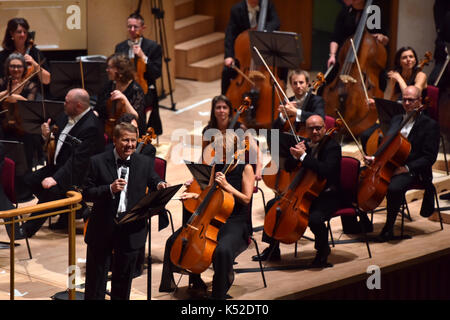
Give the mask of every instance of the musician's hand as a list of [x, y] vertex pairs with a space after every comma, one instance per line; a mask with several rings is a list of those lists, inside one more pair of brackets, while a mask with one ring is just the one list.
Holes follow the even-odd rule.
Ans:
[[185, 192], [181, 194], [180, 197], [181, 200], [196, 199], [200, 198], [199, 197], [199, 194], [195, 193], [194, 193]]
[[296, 146], [290, 148], [290, 152], [292, 156], [296, 159], [299, 159], [306, 151], [306, 146], [304, 141], [300, 141]]
[[397, 83], [399, 79], [402, 78], [400, 74], [396, 71], [389, 71], [387, 74], [387, 75], [389, 79], [393, 79], [397, 81]]
[[224, 64], [225, 66], [230, 67], [234, 64], [234, 59], [232, 57], [228, 57], [224, 59]]
[[397, 175], [405, 173], [408, 173], [409, 171], [405, 166], [401, 166], [397, 168], [396, 168], [393, 173], [394, 176]]
[[48, 119], [46, 123], [45, 121], [41, 126], [42, 138], [43, 136], [44, 140], [48, 140], [48, 139], [50, 136], [50, 127], [51, 119]]
[[44, 189], [50, 189], [52, 187], [57, 185], [57, 182], [55, 181], [53, 177], [48, 177], [43, 180], [42, 180], [41, 184]]
[[327, 62], [327, 68], [328, 68], [332, 65], [336, 64], [336, 58], [335, 54], [330, 54], [330, 56]]
[[125, 179], [121, 179], [119, 178], [114, 181], [113, 182], [110, 186], [110, 188], [113, 193], [117, 193], [123, 191], [127, 183]]
[[372, 165], [375, 159], [375, 157], [371, 156], [364, 156], [364, 160], [365, 164], [370, 166], [371, 165]]
[[228, 186], [229, 185], [227, 180], [226, 179], [225, 175], [221, 172], [217, 172], [215, 176], [215, 180], [220, 187], [222, 187], [225, 191]]
[[368, 104], [369, 108], [374, 108], [376, 107], [375, 102], [375, 100], [371, 98], [370, 97], [367, 101], [367, 106]]
[[385, 46], [388, 44], [389, 40], [390, 39], [386, 36], [380, 33], [375, 33], [377, 34], [373, 34], [374, 38]]
[[185, 187], [187, 188], [193, 183], [194, 179], [189, 179], [191, 180], [186, 181], [184, 184]]
[[37, 67], [39, 65], [29, 54], [25, 54], [24, 56], [25, 62], [29, 65], [33, 65], [31, 66]]
[[159, 182], [157, 186], [157, 190], [159, 190], [164, 189], [170, 186], [167, 182], [163, 181], [162, 181], [160, 182]]
[[135, 56], [137, 56], [142, 59], [145, 59], [145, 55], [143, 51], [142, 52], [142, 48], [138, 45], [133, 45], [133, 51]]
[[126, 96], [119, 90], [113, 90], [115, 91], [111, 92], [111, 99], [114, 100], [119, 100], [124, 102], [124, 100], [127, 100]]

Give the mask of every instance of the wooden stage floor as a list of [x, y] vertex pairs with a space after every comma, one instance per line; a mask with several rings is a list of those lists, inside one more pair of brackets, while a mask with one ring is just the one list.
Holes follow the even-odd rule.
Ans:
[[[294, 257], [294, 245], [281, 245], [282, 261], [275, 263], [267, 263], [265, 275], [268, 287], [264, 288], [258, 264], [250, 260], [255, 251], [253, 244], [237, 258], [235, 269], [242, 271], [247, 268], [249, 272], [236, 272], [234, 283], [229, 292], [233, 299], [250, 300], [299, 299], [331, 289], [343, 284], [366, 280], [371, 275], [366, 271], [370, 265], [380, 266], [382, 278], [384, 270], [416, 262], [428, 256], [450, 253], [450, 226], [444, 223], [444, 231], [440, 230], [439, 223], [419, 216], [420, 194], [413, 194], [409, 196], [412, 221], [406, 220], [405, 233], [412, 235], [412, 239], [380, 243], [371, 242], [372, 259], [369, 259], [365, 242], [353, 242], [337, 245], [332, 249], [329, 262], [333, 264], [333, 268], [317, 269], [307, 269], [303, 268], [314, 258], [315, 252], [312, 242], [302, 238], [298, 243], [298, 256]], [[67, 286], [68, 242], [66, 234], [49, 230], [48, 223], [30, 240], [33, 259], [29, 260], [25, 240], [16, 241], [21, 245], [16, 248], [15, 300], [48, 300], [56, 293], [66, 290]], [[220, 81], [205, 83], [182, 80], [177, 80], [177, 89], [174, 95], [177, 111], [160, 109], [164, 130], [163, 135], [159, 137], [158, 156], [168, 159], [167, 181], [172, 185], [185, 182], [191, 177], [184, 164], [174, 163], [176, 142], [172, 140], [174, 130], [184, 128], [194, 135], [198, 134], [209, 118], [210, 101], [206, 100], [219, 93]], [[187, 289], [188, 277], [175, 274], [175, 280], [179, 282], [179, 288], [174, 294], [158, 293], [165, 241], [171, 233], [170, 227], [158, 232], [157, 221], [153, 220], [151, 241], [152, 267], [151, 298], [157, 300], [175, 300], [192, 299]], [[0, 253], [0, 299], [9, 300], [9, 249], [2, 249]], [[86, 250], [82, 235], [76, 235], [76, 260], [81, 273], [75, 282], [79, 285], [78, 291], [83, 292]], [[147, 300], [147, 272], [145, 272], [133, 281], [131, 300]], [[262, 227], [264, 219], [264, 213], [261, 193], [254, 194], [253, 207], [253, 227]], [[450, 179], [441, 171], [435, 170], [435, 183], [439, 193], [450, 189]], [[175, 229], [181, 225], [181, 203], [176, 200], [169, 202], [167, 207], [172, 213]], [[360, 236], [343, 234], [340, 219], [332, 219], [332, 229], [335, 240], [353, 239]], [[375, 236], [380, 232], [385, 220], [385, 212], [382, 211], [374, 214], [374, 232], [368, 236]], [[202, 276], [210, 291], [213, 271], [210, 267]], [[273, 193], [262, 182], [258, 185], [263, 189], [266, 201], [273, 197]], [[253, 233], [261, 251], [267, 246], [261, 242], [261, 230]], [[356, 155], [354, 146], [349, 145], [344, 148], [345, 154]], [[0, 240], [9, 241], [3, 226], [0, 230]], [[194, 130], [193, 120], [202, 120], [201, 129]], [[440, 200], [440, 207], [449, 207], [450, 201]], [[170, 99], [166, 98], [160, 105], [170, 105]], [[398, 219], [395, 232], [399, 233], [400, 219]], [[304, 235], [312, 237], [312, 233], [308, 229]], [[82, 229], [82, 222], [78, 220], [78, 228]], [[448, 218], [449, 211], [443, 214]], [[301, 266], [297, 269], [290, 266]], [[20, 205], [26, 206], [33, 202]], [[187, 111], [182, 110], [189, 107]]]

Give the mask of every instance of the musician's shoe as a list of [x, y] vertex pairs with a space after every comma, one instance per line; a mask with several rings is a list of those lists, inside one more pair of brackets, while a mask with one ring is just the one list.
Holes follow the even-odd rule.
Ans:
[[439, 199], [444, 200], [450, 200], [450, 192], [439, 196]]
[[[15, 240], [21, 240], [27, 238], [27, 236], [25, 231], [17, 222], [15, 225], [14, 236]], [[7, 231], [8, 237], [11, 238], [10, 231], [11, 233], [11, 224], [6, 224], [5, 226]]]
[[170, 279], [170, 283], [169, 284], [161, 282], [159, 289], [159, 292], [166, 292], [170, 293], [175, 291], [177, 287], [175, 283], [173, 279], [174, 278]]
[[64, 230], [68, 229], [68, 223], [66, 215], [65, 217], [60, 216], [62, 217], [59, 217], [57, 222], [56, 223], [52, 223], [49, 227], [49, 229], [54, 230]]
[[[276, 247], [270, 246], [263, 250], [263, 251], [259, 256], [257, 255], [252, 256], [252, 261], [277, 261], [281, 260], [281, 256], [279, 247], [278, 246]], [[273, 251], [272, 249], [273, 247]]]
[[328, 246], [326, 249], [322, 250], [318, 250], [315, 257], [310, 266], [312, 268], [321, 268], [332, 267], [333, 265], [327, 262], [327, 259], [331, 251], [331, 250]]
[[383, 229], [381, 233], [374, 239], [375, 242], [384, 243], [382, 242], [387, 242], [394, 239], [394, 235], [392, 230], [385, 230]]

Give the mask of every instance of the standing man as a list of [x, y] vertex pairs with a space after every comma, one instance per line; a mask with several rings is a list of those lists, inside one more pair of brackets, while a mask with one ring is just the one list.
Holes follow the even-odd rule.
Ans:
[[[29, 174], [25, 181], [40, 203], [66, 198], [66, 192], [70, 190], [75, 186], [81, 186], [88, 168], [89, 158], [96, 153], [104, 151], [104, 139], [101, 124], [91, 109], [89, 103], [89, 95], [87, 91], [80, 88], [69, 90], [65, 98], [64, 113], [57, 119], [55, 124], [59, 130], [55, 135], [55, 150], [54, 159], [44, 167]], [[46, 217], [28, 221], [23, 225], [24, 231], [28, 237], [33, 236], [45, 222]], [[63, 229], [68, 227], [68, 216], [64, 213], [56, 223], [51, 225], [51, 229]], [[50, 138], [50, 119], [41, 126], [43, 139], [47, 142]], [[41, 213], [31, 214], [36, 215]]]
[[[226, 95], [231, 79], [235, 78], [237, 74], [231, 67], [235, 64], [239, 67], [239, 62], [235, 62], [235, 54], [234, 47], [236, 38], [243, 32], [250, 29], [256, 29], [259, 20], [260, 6], [262, 1], [258, 0], [243, 0], [233, 6], [230, 13], [230, 18], [226, 29], [225, 38], [225, 53], [224, 66], [222, 74], [221, 94]], [[270, 32], [280, 29], [280, 22], [275, 9], [275, 6], [269, 1], [268, 3], [266, 21], [263, 29]]]
[[[129, 123], [120, 123], [115, 126], [113, 140], [114, 148], [91, 158], [89, 171], [83, 195], [86, 200], [94, 202], [85, 237], [87, 248], [86, 282], [85, 295], [85, 300], [104, 300], [109, 268], [112, 264], [112, 276], [111, 299], [129, 300], [132, 281], [139, 253], [145, 245], [146, 237], [146, 219], [141, 219], [122, 225], [116, 224], [115, 219], [118, 215], [131, 209], [146, 195], [146, 189], [152, 190], [161, 189], [167, 187], [167, 183], [163, 180], [154, 178], [154, 169], [147, 156], [135, 153], [138, 134], [137, 128]], [[111, 258], [114, 251], [114, 259]]]
[[131, 59], [134, 59], [134, 63], [136, 67], [141, 63], [145, 66], [142, 71], [138, 68], [137, 78], [145, 79], [146, 85], [140, 83], [143, 90], [146, 95], [146, 109], [151, 111], [150, 117], [148, 121], [148, 127], [153, 127], [157, 135], [162, 135], [162, 125], [159, 113], [158, 96], [156, 86], [156, 80], [162, 75], [162, 49], [160, 45], [154, 41], [143, 37], [143, 32], [146, 28], [143, 17], [137, 13], [133, 13], [127, 18], [128, 39], [115, 46], [115, 53], [122, 53], [126, 55]]

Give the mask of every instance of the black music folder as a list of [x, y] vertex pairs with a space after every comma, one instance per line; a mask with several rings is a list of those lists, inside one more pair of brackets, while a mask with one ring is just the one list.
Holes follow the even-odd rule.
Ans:
[[194, 163], [190, 163], [185, 161], [185, 163], [191, 173], [196, 181], [198, 182], [202, 190], [203, 190], [208, 186], [210, 179], [212, 168], [212, 166], [206, 164]]
[[[23, 127], [26, 133], [32, 134], [36, 134], [41, 135], [41, 124], [49, 118], [55, 120], [60, 114], [64, 112], [64, 102], [60, 101], [45, 100], [43, 101], [18, 101], [18, 105], [19, 113], [22, 119]], [[45, 112], [45, 118], [43, 117]]]
[[404, 114], [405, 112], [403, 107], [400, 103], [393, 101], [388, 100], [379, 98], [375, 98], [375, 103], [378, 115], [378, 118], [380, 122], [380, 128], [385, 136], [390, 127], [391, 119], [395, 116], [399, 114]]
[[177, 184], [179, 185], [172, 186], [159, 190], [153, 191], [148, 194], [141, 199], [136, 206], [133, 207], [130, 211], [123, 214], [115, 219], [116, 224], [123, 224], [160, 214], [164, 211], [166, 205], [178, 191], [181, 188], [182, 184]]

